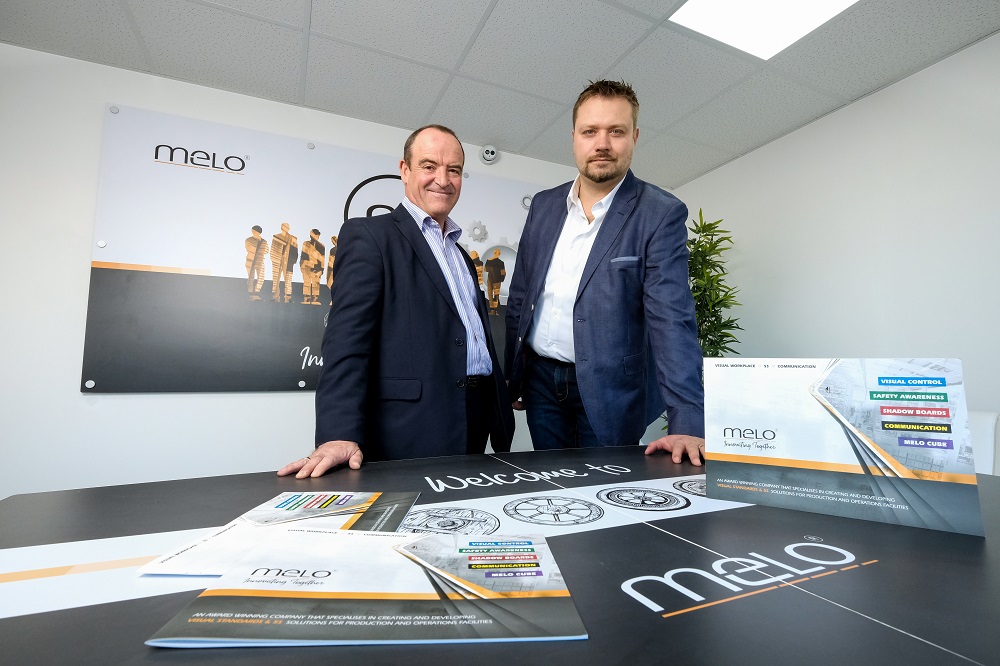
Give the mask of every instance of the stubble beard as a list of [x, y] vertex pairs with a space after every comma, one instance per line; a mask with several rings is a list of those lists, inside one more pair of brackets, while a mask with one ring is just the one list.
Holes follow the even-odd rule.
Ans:
[[615, 160], [612, 162], [604, 162], [602, 166], [596, 166], [589, 159], [581, 172], [583, 176], [595, 183], [600, 184], [619, 179], [623, 176], [627, 168], [622, 166], [621, 161], [610, 156], [601, 155], [601, 157], [607, 157]]

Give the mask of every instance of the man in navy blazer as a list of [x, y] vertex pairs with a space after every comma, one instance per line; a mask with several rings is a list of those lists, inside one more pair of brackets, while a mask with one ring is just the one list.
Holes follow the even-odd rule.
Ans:
[[404, 202], [390, 214], [346, 221], [338, 236], [337, 272], [323, 345], [323, 365], [316, 393], [316, 451], [280, 469], [278, 475], [317, 476], [340, 464], [359, 469], [362, 459], [373, 461], [485, 452], [488, 436], [495, 451], [509, 451], [514, 428], [513, 413], [492, 339], [486, 304], [471, 259], [456, 242], [463, 232], [448, 215], [459, 200], [465, 153], [451, 129], [433, 124], [415, 131], [406, 142], [400, 170], [405, 190]]
[[645, 453], [666, 449], [678, 463], [685, 453], [698, 466], [704, 451], [702, 358], [688, 276], [687, 207], [674, 196], [635, 177], [629, 168], [637, 137], [638, 101], [632, 88], [624, 82], [597, 81], [581, 93], [573, 112], [573, 151], [580, 173], [575, 181], [535, 195], [520, 241], [506, 312], [506, 368], [514, 409], [525, 409], [534, 448], [636, 445], [648, 425], [667, 410], [669, 435], [652, 442]]

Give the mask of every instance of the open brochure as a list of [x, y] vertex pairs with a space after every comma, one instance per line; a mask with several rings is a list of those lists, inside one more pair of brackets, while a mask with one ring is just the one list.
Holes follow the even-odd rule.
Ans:
[[140, 568], [137, 573], [144, 575], [220, 576], [264, 540], [280, 540], [287, 531], [307, 525], [312, 529], [335, 530], [362, 530], [376, 532], [392, 532], [397, 529], [420, 494], [410, 493], [328, 491], [284, 493], [249, 511], [205, 537], [200, 538], [158, 558]]
[[845, 358], [741, 359], [705, 359], [706, 472], [708, 497], [982, 536], [983, 531], [961, 363], [958, 359], [849, 359]]
[[387, 644], [584, 639], [588, 636], [544, 536], [521, 535], [497, 537], [405, 534], [315, 530], [299, 527], [254, 550], [146, 642], [150, 646], [187, 648], [356, 644]]

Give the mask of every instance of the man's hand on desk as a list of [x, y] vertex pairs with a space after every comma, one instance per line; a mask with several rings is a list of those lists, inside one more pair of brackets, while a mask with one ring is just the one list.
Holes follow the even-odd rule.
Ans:
[[681, 463], [686, 452], [692, 464], [701, 467], [705, 449], [705, 439], [686, 435], [668, 435], [650, 443], [645, 450], [646, 456], [661, 450], [671, 453], [673, 462]]
[[296, 478], [319, 477], [336, 466], [347, 463], [351, 469], [360, 469], [363, 457], [362, 451], [355, 442], [343, 441], [331, 441], [318, 446], [313, 453], [306, 457], [298, 459], [278, 470], [277, 475], [283, 476], [295, 473]]

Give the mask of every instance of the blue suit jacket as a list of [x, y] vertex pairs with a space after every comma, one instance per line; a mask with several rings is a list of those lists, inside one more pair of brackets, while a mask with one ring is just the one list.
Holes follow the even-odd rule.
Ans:
[[[467, 445], [466, 390], [466, 332], [443, 274], [414, 220], [402, 205], [389, 214], [346, 221], [340, 232], [331, 307], [323, 342], [323, 365], [316, 393], [316, 443], [344, 439], [359, 443], [367, 461], [465, 454]], [[514, 423], [503, 374], [495, 352], [484, 294], [478, 292], [477, 307], [487, 339], [497, 385], [496, 407], [500, 423], [490, 434], [494, 451], [509, 451]], [[472, 280], [478, 280], [470, 258], [464, 255]]]
[[[600, 227], [582, 276], [572, 317], [577, 379], [586, 413], [598, 439], [605, 445], [636, 445], [648, 425], [666, 410], [670, 433], [704, 436], [702, 358], [688, 276], [687, 206], [666, 191], [638, 179], [629, 170]], [[572, 182], [535, 195], [520, 242], [508, 299], [506, 321], [506, 367], [512, 398], [520, 397], [525, 365], [533, 352], [524, 344], [533, 323], [533, 311], [542, 291], [553, 253], [567, 214], [566, 201]]]

